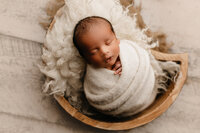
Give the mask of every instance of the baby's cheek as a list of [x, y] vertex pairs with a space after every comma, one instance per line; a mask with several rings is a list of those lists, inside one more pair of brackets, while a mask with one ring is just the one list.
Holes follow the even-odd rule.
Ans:
[[92, 64], [97, 67], [103, 67], [103, 62], [101, 58], [102, 57], [96, 56], [95, 56], [91, 58], [91, 64]]
[[114, 51], [116, 56], [117, 55], [119, 54], [119, 46], [117, 44], [117, 47], [116, 45], [114, 49], [116, 49]]

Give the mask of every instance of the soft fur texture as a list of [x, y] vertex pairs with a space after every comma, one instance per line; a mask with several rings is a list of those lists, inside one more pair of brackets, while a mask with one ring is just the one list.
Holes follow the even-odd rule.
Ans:
[[[65, 5], [61, 8], [58, 11], [54, 18], [55, 22], [51, 30], [48, 30], [46, 37], [45, 43], [44, 43], [42, 59], [43, 59], [43, 65], [40, 65], [40, 71], [46, 75], [46, 80], [42, 90], [46, 93], [53, 94], [64, 95], [69, 98], [69, 101], [78, 109], [82, 108], [81, 100], [80, 98], [82, 94], [83, 90], [83, 82], [82, 82], [85, 70], [85, 62], [79, 54], [72, 41], [73, 30], [77, 22], [82, 19], [89, 16], [100, 16], [105, 18], [109, 20], [112, 24], [114, 28], [116, 35], [119, 39], [124, 39], [133, 41], [142, 47], [146, 49], [152, 48], [158, 45], [158, 43], [152, 43], [152, 45], [146, 45], [151, 42], [152, 42], [152, 38], [148, 37], [145, 33], [147, 29], [141, 29], [137, 24], [137, 14], [131, 15], [128, 14], [128, 9], [123, 9], [122, 5], [121, 5], [119, 0], [81, 0], [77, 1], [73, 0], [65, 0]], [[156, 61], [152, 61], [151, 63], [154, 68], [156, 78], [163, 75], [161, 68]], [[149, 57], [152, 59], [155, 57]], [[164, 80], [160, 80], [161, 82]]]
[[117, 75], [113, 75], [114, 71], [103, 68], [95, 68], [90, 65], [87, 65], [87, 69], [85, 78], [84, 83], [84, 91], [89, 102], [93, 106], [99, 110], [103, 113], [115, 116], [130, 116], [137, 113], [141, 111], [150, 105], [154, 100], [158, 91], [156, 90], [159, 89], [155, 87], [155, 76], [154, 71], [151, 65], [150, 60], [149, 53], [145, 50], [133, 42], [126, 40], [120, 40], [120, 58], [122, 65], [123, 70], [121, 76]]
[[118, 38], [121, 39], [126, 39], [134, 41], [141, 45], [152, 40], [144, 34], [144, 30], [140, 30], [137, 26], [136, 22], [136, 18], [133, 16], [127, 16], [128, 10], [124, 10], [118, 0], [109, 1], [105, 0], [84, 0], [80, 1], [66, 0], [65, 3], [66, 3], [58, 12], [54, 19], [57, 20], [56, 21], [51, 31], [48, 31], [44, 45], [42, 58], [44, 62], [44, 65], [40, 67], [42, 72], [47, 75], [47, 79], [43, 89], [45, 93], [46, 92], [50, 92], [52, 94], [64, 94], [65, 90], [69, 96], [74, 90], [78, 91], [82, 88], [82, 84], [81, 80], [83, 76], [85, 66], [85, 62], [79, 54], [77, 50], [74, 46], [72, 40], [72, 35], [75, 25], [79, 20], [88, 16], [96, 15], [97, 16], [101, 16], [107, 18], [112, 23]]

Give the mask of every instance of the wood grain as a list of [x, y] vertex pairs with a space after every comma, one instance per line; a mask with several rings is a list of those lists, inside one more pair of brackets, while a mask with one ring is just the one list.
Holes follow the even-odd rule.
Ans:
[[[125, 130], [134, 128], [148, 123], [155, 119], [168, 109], [170, 105], [174, 102], [176, 98], [179, 94], [185, 82], [187, 77], [188, 65], [188, 55], [187, 53], [179, 54], [168, 54], [159, 52], [152, 50], [152, 54], [154, 55], [156, 59], [164, 61], [173, 61], [180, 62], [180, 72], [176, 82], [169, 87], [167, 92], [156, 100], [152, 105], [131, 119], [127, 120], [128, 121], [116, 122], [107, 122], [94, 119], [87, 116], [81, 113], [76, 109], [70, 105], [68, 101], [62, 96], [56, 96], [55, 94], [55, 98], [57, 101], [64, 109], [67, 112], [73, 117], [88, 125], [98, 128], [108, 130]], [[53, 20], [51, 26], [50, 24], [49, 30], [51, 30], [55, 22], [55, 20]]]
[[169, 107], [175, 100], [181, 90], [183, 86], [187, 76], [188, 62], [188, 54], [166, 54], [155, 51], [152, 51], [152, 54], [157, 58], [155, 59], [166, 61], [179, 61], [181, 66], [181, 68], [179, 76], [175, 84], [170, 86], [170, 87], [166, 93], [159, 98], [148, 108], [139, 114], [135, 117], [133, 119], [121, 122], [106, 122], [93, 119], [84, 115], [79, 112], [69, 104], [69, 103], [64, 97], [60, 96], [55, 96], [55, 97], [58, 102], [65, 110], [67, 112], [73, 117], [83, 122], [84, 123], [94, 127], [109, 130], [124, 130], [134, 128], [145, 124], [153, 120], [159, 116], [169, 108]]

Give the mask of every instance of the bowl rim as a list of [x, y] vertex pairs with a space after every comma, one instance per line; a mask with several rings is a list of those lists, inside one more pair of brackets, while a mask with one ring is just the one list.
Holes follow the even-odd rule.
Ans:
[[71, 106], [64, 96], [62, 96], [54, 95], [54, 96], [58, 103], [62, 106], [64, 110], [70, 114], [71, 116], [84, 123], [93, 127], [94, 127], [106, 130], [125, 130], [134, 128], [148, 123], [155, 119], [167, 110], [169, 107], [175, 100], [179, 94], [185, 82], [187, 77], [188, 63], [188, 55], [187, 53], [179, 54], [168, 54], [159, 52], [152, 50], [151, 51], [153, 55], [154, 55], [156, 59], [164, 61], [176, 61], [180, 62], [180, 73], [174, 86], [172, 90], [166, 98], [161, 104], [151, 111], [146, 114], [133, 119], [121, 122], [108, 122], [96, 120], [85, 115], [79, 112], [78, 110]]
[[[168, 95], [161, 104], [151, 111], [149, 112], [144, 115], [139, 115], [141, 116], [126, 121], [120, 122], [107, 122], [93, 119], [81, 113], [75, 108], [70, 104], [64, 96], [54, 95], [54, 97], [64, 110], [73, 117], [82, 122], [93, 127], [106, 130], [126, 130], [141, 126], [150, 122], [158, 117], [167, 110], [170, 106], [175, 100], [179, 94], [187, 78], [188, 68], [188, 53], [175, 54], [171, 54], [163, 53], [153, 50], [150, 51], [157, 60], [168, 61], [180, 62], [180, 72], [174, 85], [171, 92]], [[55, 19], [53, 19], [49, 26], [48, 31], [51, 31], [55, 23]]]

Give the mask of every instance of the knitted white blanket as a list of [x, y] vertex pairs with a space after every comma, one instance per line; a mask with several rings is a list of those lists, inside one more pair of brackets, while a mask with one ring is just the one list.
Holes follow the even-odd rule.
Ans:
[[95, 68], [88, 64], [84, 84], [84, 90], [89, 103], [94, 107], [101, 111], [103, 113], [116, 116], [129, 116], [137, 113], [143, 110], [149, 106], [153, 101], [156, 97], [157, 91], [155, 87], [155, 77], [153, 69], [150, 63], [150, 59], [149, 54], [147, 51], [131, 41], [125, 40], [121, 40], [120, 45], [120, 58], [122, 65], [122, 72], [121, 76], [112, 74], [115, 73], [111, 70], [103, 68]]

